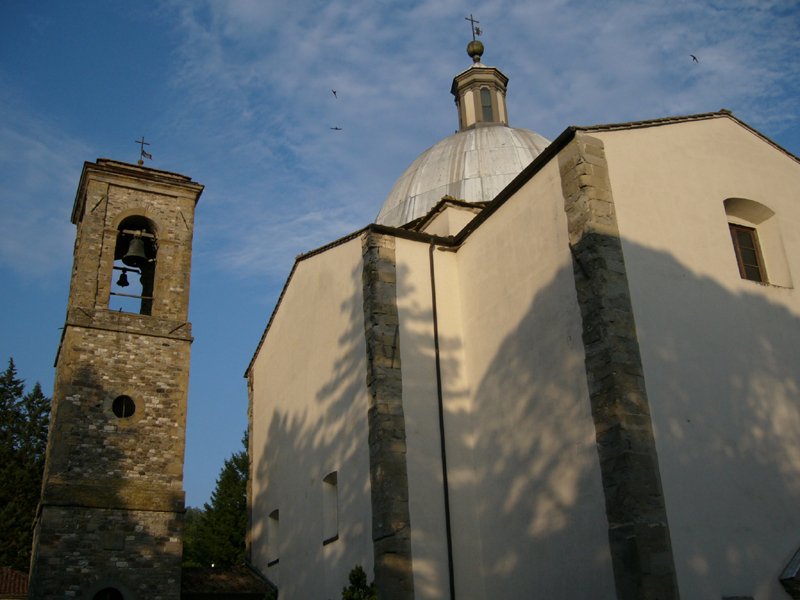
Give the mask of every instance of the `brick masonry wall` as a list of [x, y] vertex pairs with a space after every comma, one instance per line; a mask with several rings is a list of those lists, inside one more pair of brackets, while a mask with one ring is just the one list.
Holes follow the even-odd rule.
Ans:
[[165, 512], [45, 507], [40, 518], [40, 524], [46, 531], [57, 532], [57, 536], [49, 535], [37, 545], [35, 560], [40, 567], [29, 592], [31, 598], [90, 598], [99, 590], [111, 586], [129, 594], [125, 596], [151, 600], [178, 599], [180, 594], [181, 537], [182, 517], [174, 512]]
[[154, 222], [158, 241], [158, 251], [156, 265], [156, 280], [152, 316], [185, 321], [188, 315], [188, 305], [195, 198], [193, 189], [185, 191], [149, 181], [100, 173], [86, 183], [75, 248], [69, 307], [106, 308], [108, 304], [112, 278], [118, 226], [123, 219], [132, 215], [141, 215]]
[[367, 383], [370, 399], [368, 413], [371, 495], [372, 504], [375, 583], [380, 600], [407, 600], [414, 597], [406, 452], [405, 422], [403, 409], [396, 284], [395, 239], [390, 236], [367, 232], [362, 239], [365, 331], [367, 354]]
[[582, 317], [586, 368], [609, 527], [609, 539], [618, 597], [622, 600], [669, 600], [679, 596], [650, 413], [607, 162], [602, 141], [579, 132], [573, 140], [558, 156], [573, 259], [576, 289]]
[[[181, 489], [182, 481], [190, 343], [186, 340], [100, 328], [72, 326], [66, 328], [58, 365], [51, 447], [60, 449], [48, 457], [48, 480], [67, 481], [74, 484], [116, 478]], [[125, 394], [135, 401], [136, 409], [132, 417], [118, 418], [112, 410], [113, 399]], [[128, 315], [107, 312], [97, 320], [109, 317], [124, 320]]]

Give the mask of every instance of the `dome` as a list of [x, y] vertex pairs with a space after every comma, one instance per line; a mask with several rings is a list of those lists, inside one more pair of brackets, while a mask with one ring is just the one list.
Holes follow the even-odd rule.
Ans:
[[401, 226], [424, 215], [446, 195], [469, 202], [491, 201], [502, 189], [551, 143], [540, 135], [529, 130], [509, 127], [503, 124], [487, 124], [460, 131], [442, 140], [421, 154], [397, 180], [385, 201], [376, 219], [376, 223], [392, 226]]

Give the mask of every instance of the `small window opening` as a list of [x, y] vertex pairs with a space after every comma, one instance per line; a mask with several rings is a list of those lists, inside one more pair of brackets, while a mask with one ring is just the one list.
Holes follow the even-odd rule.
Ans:
[[759, 282], [766, 282], [767, 280], [757, 234], [756, 230], [753, 228], [735, 224], [729, 224], [731, 234], [740, 274], [742, 278]]
[[339, 539], [338, 522], [339, 518], [338, 511], [338, 473], [335, 471], [330, 473], [323, 478], [323, 545], [326, 545]]
[[144, 315], [150, 315], [152, 311], [153, 293], [156, 263], [157, 243], [154, 224], [149, 219], [139, 216], [132, 216], [123, 220], [118, 228], [109, 305], [109, 309], [127, 312], [137, 312]]
[[111, 587], [102, 589], [93, 596], [93, 600], [124, 600], [123, 594], [118, 590]]
[[117, 417], [122, 418], [129, 418], [135, 413], [136, 407], [135, 403], [131, 397], [126, 395], [120, 395], [113, 400], [112, 405], [112, 410]]
[[267, 532], [267, 546], [268, 550], [267, 563], [267, 567], [273, 566], [279, 563], [279, 537], [280, 533], [279, 528], [279, 510], [275, 509], [268, 515]]
[[494, 120], [493, 115], [491, 93], [488, 88], [481, 88], [480, 93], [481, 104], [482, 112], [482, 122], [491, 122]]

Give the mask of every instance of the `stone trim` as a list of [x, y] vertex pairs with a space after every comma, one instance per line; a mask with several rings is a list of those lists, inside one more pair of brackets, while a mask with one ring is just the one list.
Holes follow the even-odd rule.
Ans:
[[395, 238], [368, 231], [362, 238], [363, 269], [362, 274], [366, 350], [367, 356], [366, 381], [369, 393], [368, 421], [375, 586], [381, 600], [408, 600], [414, 598], [405, 427], [399, 345], [399, 322], [397, 306], [395, 248]]
[[183, 321], [133, 313], [119, 312], [106, 309], [96, 309], [80, 307], [69, 308], [65, 325], [128, 333], [145, 336], [159, 337], [192, 342], [191, 325], [188, 321]]
[[42, 506], [58, 506], [146, 511], [184, 513], [185, 494], [183, 490], [170, 490], [160, 486], [155, 486], [122, 479], [118, 479], [108, 482], [92, 484], [63, 481], [47, 481], [43, 487], [41, 502]]
[[106, 183], [125, 184], [136, 190], [146, 189], [151, 190], [157, 190], [165, 195], [190, 198], [197, 204], [204, 188], [202, 184], [192, 181], [190, 177], [175, 173], [121, 162], [108, 159], [99, 158], [95, 163], [85, 162], [81, 175], [72, 211], [71, 222], [76, 225], [81, 219], [84, 213], [86, 205], [86, 187], [91, 180], [102, 181]]
[[603, 142], [580, 132], [558, 155], [577, 297], [582, 316], [585, 363], [609, 528], [609, 540], [618, 598], [622, 600], [676, 600], [679, 596], [656, 448], [626, 271]]

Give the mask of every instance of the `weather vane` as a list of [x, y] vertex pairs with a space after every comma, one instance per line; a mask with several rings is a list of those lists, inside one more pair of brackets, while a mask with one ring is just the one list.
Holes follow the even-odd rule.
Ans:
[[477, 26], [480, 22], [474, 19], [471, 13], [470, 16], [464, 19], [471, 22], [471, 28], [472, 30], [473, 42], [476, 38], [476, 36], [480, 36], [482, 34], [482, 30]]
[[144, 164], [144, 159], [152, 160], [152, 155], [144, 150], [144, 145], [151, 145], [145, 140], [143, 135], [140, 140], [137, 140], [134, 142], [140, 145], [140, 157], [138, 161], [138, 165], [141, 166]]

